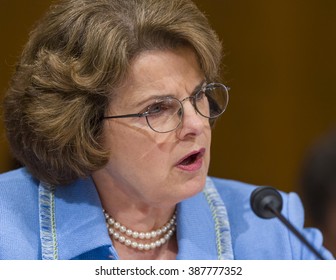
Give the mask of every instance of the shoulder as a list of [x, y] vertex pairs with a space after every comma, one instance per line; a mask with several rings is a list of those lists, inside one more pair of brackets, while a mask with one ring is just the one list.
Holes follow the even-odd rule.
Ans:
[[[250, 206], [250, 198], [253, 191], [260, 186], [250, 184], [238, 181], [232, 180], [223, 179], [212, 177], [210, 177], [219, 194], [227, 207], [236, 207], [239, 205], [244, 205], [249, 207], [244, 210], [249, 209], [252, 213], [252, 209], [248, 206]], [[303, 219], [303, 210], [301, 201], [298, 195], [294, 192], [287, 193], [282, 191], [278, 190], [282, 197], [284, 204], [282, 211], [285, 214], [289, 214], [288, 210], [292, 210], [292, 215], [296, 214], [298, 219]]]
[[[250, 198], [251, 194], [258, 186], [232, 180], [228, 180], [210, 177], [220, 197], [225, 205], [229, 219], [233, 247], [236, 259], [313, 259], [314, 257], [301, 243], [277, 218], [269, 219], [262, 219], [255, 215], [250, 205]], [[309, 241], [315, 245], [319, 250], [326, 251], [322, 246], [322, 235], [317, 229], [304, 229], [304, 213], [301, 201], [296, 193], [286, 193], [280, 191], [283, 201], [282, 214], [300, 231], [304, 234]], [[325, 252], [328, 257], [329, 252]]]
[[17, 200], [21, 200], [29, 199], [37, 193], [38, 189], [39, 181], [34, 178], [25, 168], [21, 168], [15, 170], [4, 173], [0, 175], [0, 199], [5, 200], [9, 198], [14, 199], [13, 203]]
[[20, 168], [13, 170], [0, 174], [0, 185], [7, 184], [13, 184], [13, 181], [19, 181], [29, 183], [27, 182], [33, 183], [33, 182], [37, 183], [38, 181], [28, 172], [26, 168], [22, 167], [23, 168]]
[[224, 199], [227, 195], [230, 195], [230, 198], [241, 199], [248, 197], [257, 186], [238, 181], [225, 179], [218, 178], [214, 177], [210, 177], [210, 178], [217, 190]]
[[[0, 175], [0, 226], [1, 230], [0, 235], [0, 259], [22, 259], [37, 258], [39, 243], [39, 227], [38, 204], [38, 190], [39, 182], [30, 175], [25, 168], [21, 168]], [[16, 248], [18, 245], [20, 249]]]

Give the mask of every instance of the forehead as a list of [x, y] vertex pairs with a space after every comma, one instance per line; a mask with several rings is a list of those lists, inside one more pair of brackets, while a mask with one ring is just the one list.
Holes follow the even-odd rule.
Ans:
[[[139, 55], [132, 61], [128, 78], [137, 81], [140, 76], [142, 80], [145, 76], [147, 81], [151, 81], [157, 79], [161, 75], [177, 75], [186, 74], [185, 71], [191, 72], [193, 71], [197, 72], [201, 72], [195, 52], [190, 48], [185, 47], [171, 50], [155, 50], [147, 51], [143, 52]], [[150, 73], [151, 75], [146, 75]]]
[[174, 94], [174, 92], [184, 90], [189, 91], [193, 89], [196, 85], [200, 83], [200, 80], [204, 79], [204, 75], [200, 67], [196, 56], [193, 50], [189, 48], [179, 48], [174, 50], [158, 50], [146, 51], [137, 56], [131, 63], [128, 75], [123, 84], [119, 89], [119, 93], [126, 94], [129, 92], [139, 94], [145, 90], [149, 93], [153, 91], [169, 91], [164, 94]]

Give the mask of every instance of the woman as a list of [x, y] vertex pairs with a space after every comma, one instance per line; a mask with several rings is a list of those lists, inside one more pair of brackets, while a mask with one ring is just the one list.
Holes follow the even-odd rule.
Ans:
[[[167, 0], [67, 0], [54, 6], [33, 31], [23, 53], [5, 100], [5, 120], [7, 132], [13, 153], [26, 167], [3, 175], [0, 180], [1, 218], [0, 258], [5, 259], [292, 259], [311, 259], [315, 257], [277, 221], [265, 221], [256, 217], [250, 209], [248, 201], [253, 187], [236, 182], [207, 178], [210, 157], [211, 125], [225, 111], [228, 100], [227, 88], [218, 82], [221, 53], [220, 42], [203, 15], [191, 1]], [[283, 195], [286, 204], [285, 213], [293, 222], [302, 227], [303, 219], [299, 201], [295, 194]], [[306, 231], [307, 238], [328, 258], [332, 257], [321, 245], [322, 239], [318, 231]], [[21, 250], [12, 251], [13, 243], [19, 243]]]

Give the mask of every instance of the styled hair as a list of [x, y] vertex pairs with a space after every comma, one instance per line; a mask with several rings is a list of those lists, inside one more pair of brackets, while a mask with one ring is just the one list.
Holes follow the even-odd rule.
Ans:
[[12, 152], [17, 159], [38, 179], [52, 185], [68, 184], [80, 177], [86, 177], [106, 164], [110, 154], [101, 146], [102, 128], [102, 118], [108, 106], [113, 100], [114, 89], [125, 80], [132, 60], [143, 51], [159, 49], [172, 49], [182, 46], [187, 46], [194, 50], [202, 70], [209, 82], [218, 78], [221, 58], [221, 45], [216, 34], [211, 28], [205, 16], [190, 0], [64, 0], [53, 6], [35, 27], [32, 31], [18, 63], [4, 101], [4, 114], [6, 130]]

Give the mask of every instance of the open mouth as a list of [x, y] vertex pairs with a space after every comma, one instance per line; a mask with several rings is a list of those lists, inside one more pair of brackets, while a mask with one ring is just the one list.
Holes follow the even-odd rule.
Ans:
[[203, 148], [198, 151], [194, 151], [182, 158], [177, 164], [178, 167], [185, 170], [192, 171], [198, 169], [199, 169], [202, 164], [202, 159], [204, 155], [205, 151], [205, 149]]
[[178, 164], [183, 165], [184, 165], [184, 166], [192, 164], [199, 158], [200, 158], [200, 154], [199, 152], [194, 154], [193, 154], [189, 156], [183, 160]]

